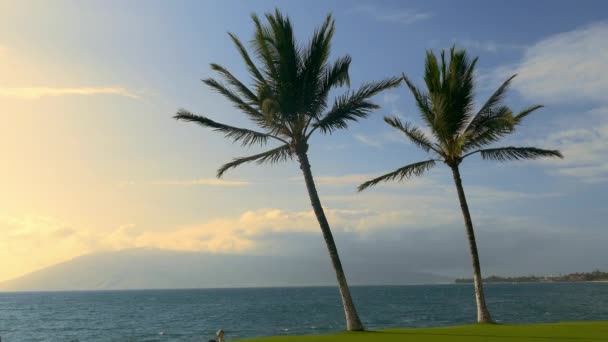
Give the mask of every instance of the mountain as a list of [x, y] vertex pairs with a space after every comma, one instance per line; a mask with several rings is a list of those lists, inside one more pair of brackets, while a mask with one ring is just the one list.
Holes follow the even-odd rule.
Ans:
[[[86, 290], [147, 289], [188, 288], [255, 287], [286, 286], [335, 286], [335, 279], [328, 258], [319, 259], [287, 257], [215, 254], [144, 249], [132, 249], [116, 252], [97, 253], [86, 255], [7, 281], [0, 283], [0, 291], [41, 291]], [[389, 267], [368, 264], [348, 265], [347, 270], [351, 284], [367, 285], [441, 283], [451, 282], [451, 279], [421, 272], [410, 272]]]

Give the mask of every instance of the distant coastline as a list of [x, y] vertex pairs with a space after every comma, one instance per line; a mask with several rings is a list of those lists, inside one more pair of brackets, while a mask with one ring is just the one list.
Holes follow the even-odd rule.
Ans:
[[[594, 270], [596, 271], [585, 273], [573, 273], [564, 275], [552, 276], [538, 276], [534, 275], [526, 276], [506, 277], [494, 275], [484, 278], [484, 283], [529, 283], [552, 282], [608, 282], [608, 272], [603, 272], [599, 270]], [[473, 283], [473, 278], [457, 278], [454, 282], [458, 284], [465, 283]]]

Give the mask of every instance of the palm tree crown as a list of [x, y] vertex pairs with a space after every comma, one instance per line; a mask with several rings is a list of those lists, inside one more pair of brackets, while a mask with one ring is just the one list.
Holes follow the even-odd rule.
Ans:
[[229, 34], [246, 65], [254, 83], [252, 87], [247, 86], [220, 64], [211, 64], [211, 68], [217, 72], [224, 81], [219, 81], [213, 78], [205, 79], [204, 83], [224, 96], [246, 115], [261, 131], [256, 131], [222, 124], [203, 116], [195, 115], [185, 110], [179, 110], [175, 119], [195, 122], [223, 133], [229, 138], [244, 145], [264, 145], [270, 140], [281, 142], [280, 146], [259, 154], [237, 158], [221, 167], [216, 174], [220, 177], [228, 170], [244, 163], [255, 161], [259, 163], [283, 161], [308, 148], [308, 140], [314, 132], [331, 133], [335, 130], [347, 128], [348, 122], [367, 117], [378, 105], [370, 101], [371, 97], [388, 88], [396, 86], [401, 82], [399, 77], [363, 84], [358, 90], [348, 92], [335, 98], [330, 107], [328, 99], [330, 90], [343, 85], [350, 85], [349, 70], [352, 57], [345, 55], [330, 64], [329, 55], [334, 29], [334, 22], [330, 14], [314, 33], [308, 44], [301, 46], [296, 40], [290, 19], [277, 11], [265, 15], [268, 24], [263, 24], [257, 15], [251, 15], [255, 26], [254, 38], [251, 43], [257, 63], [252, 58], [245, 47], [235, 35]]
[[508, 78], [475, 113], [473, 104], [474, 80], [473, 75], [477, 59], [469, 60], [466, 51], [452, 48], [450, 50], [450, 61], [446, 64], [445, 51], [441, 51], [440, 61], [432, 51], [427, 51], [424, 76], [426, 91], [416, 87], [404, 74], [403, 78], [414, 97], [423, 121], [430, 130], [431, 138], [420, 129], [407, 122], [402, 122], [398, 117], [384, 117], [385, 122], [405, 135], [410, 141], [423, 150], [432, 154], [434, 158], [405, 166], [394, 171], [366, 182], [359, 186], [359, 191], [382, 182], [397, 179], [401, 180], [420, 175], [434, 166], [438, 160], [452, 167], [457, 166], [467, 157], [479, 153], [483, 159], [503, 161], [526, 159], [535, 159], [543, 157], [563, 157], [558, 150], [545, 150], [533, 147], [515, 147], [485, 148], [512, 133], [525, 117], [543, 106], [534, 105], [524, 109], [516, 114], [502, 102], [514, 75]]

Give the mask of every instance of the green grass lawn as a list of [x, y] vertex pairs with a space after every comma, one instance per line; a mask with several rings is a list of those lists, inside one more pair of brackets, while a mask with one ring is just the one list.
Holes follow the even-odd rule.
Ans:
[[545, 342], [554, 341], [558, 342], [577, 341], [608, 341], [608, 321], [601, 322], [587, 322], [523, 325], [471, 325], [450, 327], [394, 329], [370, 332], [346, 332], [326, 335], [294, 336], [281, 336], [244, 340], [239, 342], [309, 342], [313, 341], [326, 342], [402, 342], [448, 342], [509, 342], [514, 341]]

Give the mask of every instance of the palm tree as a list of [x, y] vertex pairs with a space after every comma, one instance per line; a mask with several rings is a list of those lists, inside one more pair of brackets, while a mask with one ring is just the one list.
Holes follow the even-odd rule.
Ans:
[[223, 78], [223, 83], [212, 78], [204, 80], [205, 84], [225, 97], [260, 129], [254, 130], [226, 125], [181, 109], [174, 118], [194, 122], [224, 134], [226, 138], [244, 145], [266, 145], [268, 141], [280, 142], [278, 146], [267, 151], [249, 156], [236, 158], [220, 167], [216, 174], [219, 178], [228, 170], [248, 162], [267, 163], [277, 163], [297, 157], [305, 182], [313, 209], [320, 226], [336, 275], [346, 319], [347, 330], [364, 330], [353, 302], [335, 242], [315, 185], [308, 156], [309, 141], [314, 132], [330, 134], [339, 129], [347, 128], [349, 122], [364, 118], [379, 106], [369, 99], [386, 89], [397, 86], [402, 80], [399, 76], [376, 82], [365, 83], [357, 90], [348, 92], [336, 97], [331, 105], [327, 104], [330, 90], [343, 85], [350, 85], [349, 72], [350, 56], [343, 56], [332, 63], [328, 62], [334, 29], [334, 21], [329, 14], [307, 44], [301, 46], [296, 40], [290, 19], [277, 11], [265, 14], [266, 24], [255, 13], [252, 17], [255, 27], [255, 34], [251, 44], [256, 58], [255, 62], [239, 39], [234, 34], [229, 34], [245, 63], [253, 82], [253, 87], [247, 86], [221, 65], [211, 63], [211, 67]]
[[473, 107], [474, 78], [473, 74], [477, 58], [470, 61], [465, 50], [450, 49], [450, 62], [446, 64], [445, 51], [442, 51], [440, 62], [432, 51], [427, 51], [424, 76], [426, 90], [419, 89], [403, 74], [403, 78], [413, 95], [423, 121], [430, 130], [428, 134], [416, 127], [395, 117], [384, 117], [386, 123], [405, 134], [408, 139], [424, 151], [433, 155], [431, 159], [411, 164], [361, 184], [358, 189], [361, 191], [382, 182], [407, 179], [413, 176], [418, 176], [435, 166], [437, 161], [445, 163], [452, 171], [464, 220], [472, 261], [478, 322], [489, 323], [492, 319], [485, 302], [479, 258], [472, 222], [463, 187], [459, 169], [460, 164], [467, 157], [478, 154], [485, 160], [507, 161], [525, 159], [535, 159], [543, 157], [555, 157], [564, 158], [558, 150], [545, 150], [533, 147], [510, 147], [486, 148], [491, 144], [512, 133], [525, 117], [543, 106], [537, 105], [527, 108], [516, 114], [509, 108], [503, 104], [503, 99], [509, 86], [515, 75], [508, 78], [489, 98], [476, 113]]

